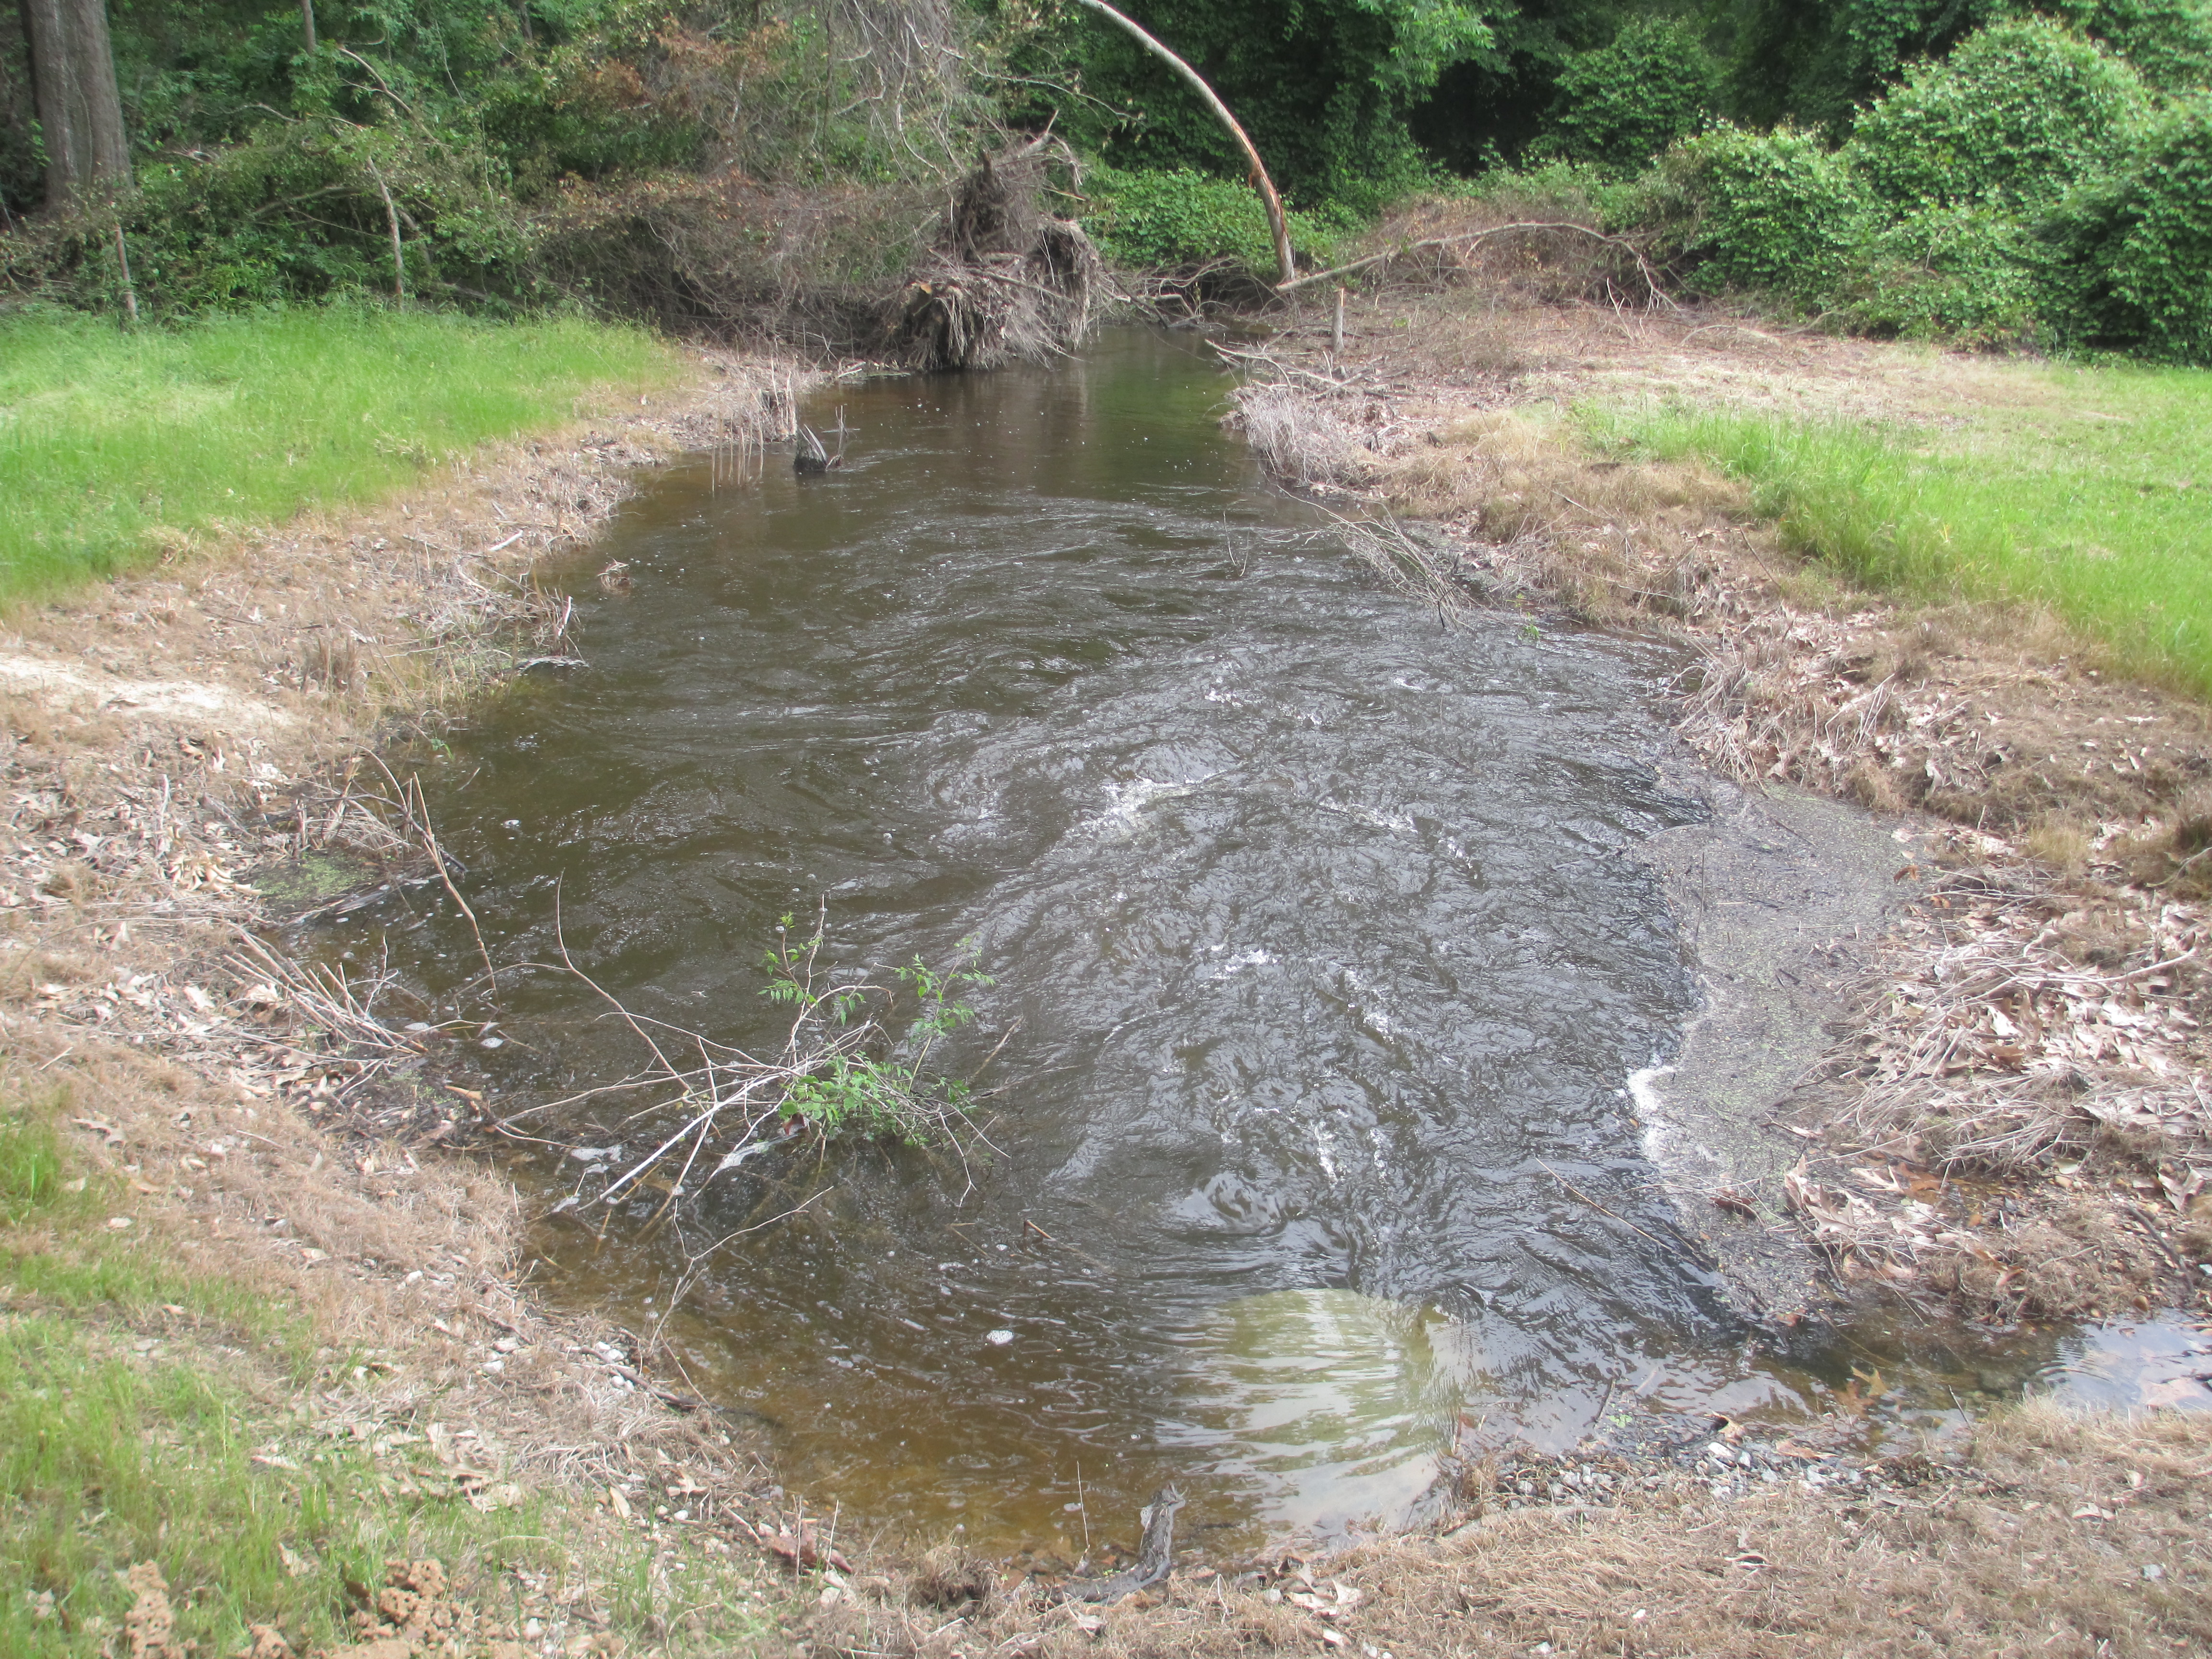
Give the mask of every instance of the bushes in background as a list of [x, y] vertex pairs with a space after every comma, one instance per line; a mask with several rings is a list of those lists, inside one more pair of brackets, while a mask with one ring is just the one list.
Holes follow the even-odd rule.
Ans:
[[1664, 226], [1674, 255], [1690, 267], [1692, 281], [1706, 289], [1738, 288], [1774, 292], [1811, 303], [1840, 282], [1863, 237], [1872, 211], [1862, 181], [1814, 136], [1787, 128], [1760, 135], [1723, 125], [1684, 143], [1662, 159], [1643, 209]]
[[[1109, 263], [1131, 269], [1186, 269], [1222, 259], [1234, 260], [1252, 271], [1273, 276], [1276, 258], [1265, 211], [1250, 185], [1181, 168], [1131, 172], [1103, 166], [1085, 172], [1083, 222]], [[1293, 246], [1304, 259], [1321, 259], [1352, 225], [1344, 216], [1327, 210], [1321, 214], [1289, 213]]]
[[1569, 57], [1557, 77], [1557, 108], [1547, 146], [1569, 159], [1619, 168], [1636, 168], [1709, 122], [1717, 106], [1723, 66], [1705, 46], [1698, 31], [1686, 21], [1638, 17], [1631, 20], [1607, 46]]
[[[1916, 67], [1895, 89], [1863, 109], [1839, 148], [1789, 126], [1759, 134], [1722, 124], [1678, 145], [1646, 176], [1627, 218], [1654, 233], [1675, 270], [1692, 289], [1759, 291], [1874, 331], [2119, 349], [2174, 362], [2212, 364], [2212, 95], [2200, 90], [2163, 96], [2136, 68], [2095, 42], [2045, 17], [2001, 21], [1966, 39], [1947, 59]], [[2178, 49], [2162, 61], [2168, 69], [2195, 61]]]

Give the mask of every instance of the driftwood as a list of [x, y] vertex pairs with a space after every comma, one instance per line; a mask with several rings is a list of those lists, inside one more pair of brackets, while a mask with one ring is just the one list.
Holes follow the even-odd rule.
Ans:
[[1158, 1490], [1148, 1510], [1137, 1560], [1131, 1568], [1105, 1579], [1072, 1581], [1064, 1591], [1068, 1600], [1105, 1604], [1165, 1581], [1171, 1569], [1175, 1512], [1187, 1501], [1177, 1488], [1170, 1484]]

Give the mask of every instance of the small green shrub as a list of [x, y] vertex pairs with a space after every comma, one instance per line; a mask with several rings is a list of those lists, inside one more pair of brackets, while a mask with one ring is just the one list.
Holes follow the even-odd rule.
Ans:
[[1723, 70], [1691, 24], [1674, 19], [1637, 18], [1627, 22], [1607, 46], [1572, 55], [1559, 75], [1553, 144], [1566, 158], [1625, 171], [1639, 166], [1705, 124], [1715, 109]]
[[[1099, 165], [1085, 173], [1085, 191], [1090, 203], [1083, 222], [1110, 264], [1133, 270], [1173, 270], [1228, 258], [1267, 276], [1274, 275], [1276, 260], [1266, 212], [1249, 185], [1184, 169], [1131, 172]], [[1342, 213], [1325, 210], [1318, 213], [1294, 211], [1288, 215], [1294, 248], [1304, 260], [1327, 262], [1336, 242], [1354, 227]]]
[[1670, 258], [1686, 269], [1692, 287], [1709, 292], [1730, 288], [1762, 290], [1820, 305], [1832, 298], [1871, 227], [1871, 206], [1855, 173], [1812, 134], [1788, 128], [1757, 135], [1724, 123], [1669, 151], [1650, 185], [1646, 204]]
[[2148, 107], [2146, 92], [2133, 70], [2081, 36], [2042, 18], [1994, 25], [1969, 37], [1948, 58], [1915, 69], [1904, 85], [1868, 108], [1856, 122], [1845, 156], [1875, 195], [1901, 211], [1978, 203], [2020, 210], [2049, 205], [2072, 186], [2117, 161]]
[[2084, 343], [2182, 363], [2212, 366], [2212, 98], [2203, 97], [2172, 106], [2154, 122], [2124, 164], [2080, 190], [2061, 207], [2048, 232], [2058, 250], [2051, 287], [2063, 327]]
[[[823, 981], [815, 967], [825, 937], [819, 929], [805, 940], [793, 940], [793, 918], [786, 915], [763, 962], [770, 981], [763, 995], [794, 1011], [799, 1029], [811, 1028], [812, 1042], [800, 1051], [798, 1073], [786, 1084], [777, 1109], [782, 1118], [804, 1121], [825, 1140], [846, 1134], [924, 1146], [957, 1139], [971, 1101], [968, 1083], [933, 1071], [930, 1056], [941, 1041], [975, 1021], [974, 1007], [957, 1000], [963, 992], [996, 982], [973, 968], [975, 941], [962, 940], [959, 957], [949, 969], [933, 969], [920, 957], [893, 972], [896, 990], [850, 981]], [[901, 1036], [891, 1042], [887, 1024], [903, 994], [917, 1004]]]
[[1878, 230], [1863, 245], [1843, 285], [1844, 307], [1853, 324], [1874, 332], [1923, 338], [1944, 337], [1962, 344], [1990, 345], [2025, 342], [2036, 337], [2045, 287], [2039, 276], [2045, 253], [2019, 219], [1984, 206], [1929, 207]]

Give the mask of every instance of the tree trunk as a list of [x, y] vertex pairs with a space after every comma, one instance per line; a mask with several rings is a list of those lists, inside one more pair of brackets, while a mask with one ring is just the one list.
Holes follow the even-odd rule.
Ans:
[[313, 0], [300, 0], [302, 16], [304, 49], [311, 54], [318, 50], [318, 40]]
[[47, 158], [46, 198], [49, 208], [63, 209], [129, 185], [130, 163], [104, 0], [21, 0], [32, 64], [34, 100]]
[[1249, 163], [1249, 179], [1260, 197], [1269, 222], [1279, 267], [1278, 284], [1289, 283], [1297, 274], [1285, 214], [1281, 200], [1256, 149], [1244, 130], [1210, 85], [1190, 64], [1135, 21], [1102, 0], [1075, 0], [1077, 3], [1111, 21], [1164, 63], [1193, 89], [1242, 150]]

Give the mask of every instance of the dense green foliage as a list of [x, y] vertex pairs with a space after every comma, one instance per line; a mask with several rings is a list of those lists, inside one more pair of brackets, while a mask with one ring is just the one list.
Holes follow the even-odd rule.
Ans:
[[[1101, 165], [1085, 174], [1084, 222], [1109, 261], [1130, 269], [1189, 268], [1226, 258], [1255, 271], [1272, 270], [1275, 258], [1267, 216], [1255, 193], [1246, 184], [1180, 168], [1130, 172]], [[1325, 210], [1322, 214], [1289, 213], [1293, 245], [1302, 258], [1321, 260], [1352, 224], [1349, 219]]]
[[1684, 20], [1634, 18], [1604, 47], [1575, 54], [1563, 65], [1559, 76], [1554, 147], [1570, 158], [1618, 167], [1638, 167], [1706, 124], [1717, 107], [1722, 67], [1693, 27]]
[[333, 307], [203, 320], [188, 327], [125, 334], [97, 319], [60, 311], [0, 319], [0, 599], [38, 593], [126, 566], [216, 522], [269, 521], [313, 505], [336, 506], [374, 498], [478, 441], [573, 419], [576, 398], [597, 386], [617, 385], [631, 396], [666, 385], [677, 372], [672, 354], [641, 332], [559, 318], [500, 328], [456, 315]]
[[1723, 124], [1669, 154], [1658, 171], [1648, 210], [1676, 216], [1673, 251], [1693, 263], [1694, 276], [1711, 286], [1758, 289], [1811, 300], [1835, 288], [1863, 238], [1870, 209], [1863, 187], [1842, 161], [1811, 135], [1786, 127], [1758, 135]]
[[[1132, 265], [1273, 264], [1238, 149], [1192, 92], [1121, 30], [1062, 0], [316, 0], [313, 48], [289, 0], [110, 0], [137, 181], [113, 207], [8, 235], [41, 188], [19, 24], [0, 14], [0, 283], [94, 310], [122, 303], [117, 217], [143, 307], [157, 315], [370, 292], [505, 311], [568, 297], [665, 321], [751, 327], [745, 307], [698, 290], [750, 284], [770, 295], [894, 275], [913, 252], [916, 210], [1004, 124], [1066, 136], [1092, 161], [1085, 213], [1110, 258]], [[1755, 290], [1874, 331], [2117, 348], [2191, 362], [2207, 357], [2205, 111], [2212, 93], [2212, 0], [1129, 0], [1127, 9], [1194, 64], [1239, 114], [1295, 210], [1294, 240], [1311, 257], [1393, 197], [1462, 172], [1575, 163], [1635, 186], [1609, 216], [1646, 232], [1692, 291]]]
[[2026, 20], [1992, 27], [1971, 37], [1943, 61], [1917, 65], [1902, 85], [1869, 106], [1856, 122], [1845, 155], [1875, 195], [1902, 210], [1979, 205], [2012, 211], [2045, 206], [2084, 179], [2109, 167], [2125, 149], [2146, 105], [2141, 81], [2131, 69], [2086, 40], [2045, 20]]
[[[1420, 179], [1424, 165], [1407, 126], [1407, 117], [1450, 65], [1491, 49], [1490, 15], [1510, 8], [1460, 0], [1316, 0], [1291, 7], [1268, 0], [1128, 0], [1122, 9], [1200, 70], [1244, 125], [1283, 188], [1294, 198], [1374, 203]], [[1014, 60], [1019, 73], [1037, 78], [1015, 112], [1033, 118], [1056, 108], [1064, 130], [1121, 167], [1208, 171], [1241, 178], [1245, 166], [1232, 141], [1165, 67], [1111, 24], [1070, 8], [1022, 41]], [[1082, 98], [1066, 99], [1060, 88], [1079, 84]]]
[[2059, 251], [2051, 281], [2056, 305], [2083, 340], [2174, 361], [2212, 365], [2212, 95], [2201, 94], [2164, 112], [2145, 130], [2122, 165], [2077, 191], [2052, 218], [2049, 231]]
[[[573, 186], [677, 173], [820, 184], [939, 172], [981, 106], [936, 71], [945, 58], [859, 51], [871, 11], [864, 2], [672, 4], [661, 0], [528, 0], [489, 6], [452, 0], [318, 0], [316, 46], [308, 49], [300, 9], [270, 0], [111, 0], [117, 65], [137, 160], [137, 187], [118, 205], [143, 304], [158, 313], [398, 289], [449, 303], [516, 307], [554, 297], [536, 250]], [[105, 212], [0, 246], [0, 279], [85, 307], [112, 305], [120, 283]], [[43, 191], [22, 37], [12, 8], [0, 10], [0, 201], [13, 217], [36, 209]]]
[[1790, 541], [1864, 581], [1928, 599], [2002, 598], [2045, 605], [2105, 647], [2114, 667], [2201, 696], [2212, 693], [2212, 519], [2203, 481], [2212, 477], [2212, 375], [2131, 366], [2048, 368], [2017, 364], [1939, 426], [1905, 428], [1800, 421], [1768, 414], [1662, 404], [1584, 412], [1595, 433], [1669, 458], [1698, 454], [1751, 481], [1759, 510], [1778, 518]]
[[1876, 331], [2118, 349], [2174, 362], [2212, 364], [2212, 94], [2160, 94], [2133, 65], [2095, 41], [2045, 17], [2002, 21], [1966, 38], [1943, 60], [1917, 64], [1894, 89], [1865, 106], [1840, 147], [1789, 126], [1759, 133], [1723, 124], [1671, 150], [1654, 169], [1640, 201], [1619, 217], [1656, 232], [1684, 280], [1694, 289], [1759, 290]]

